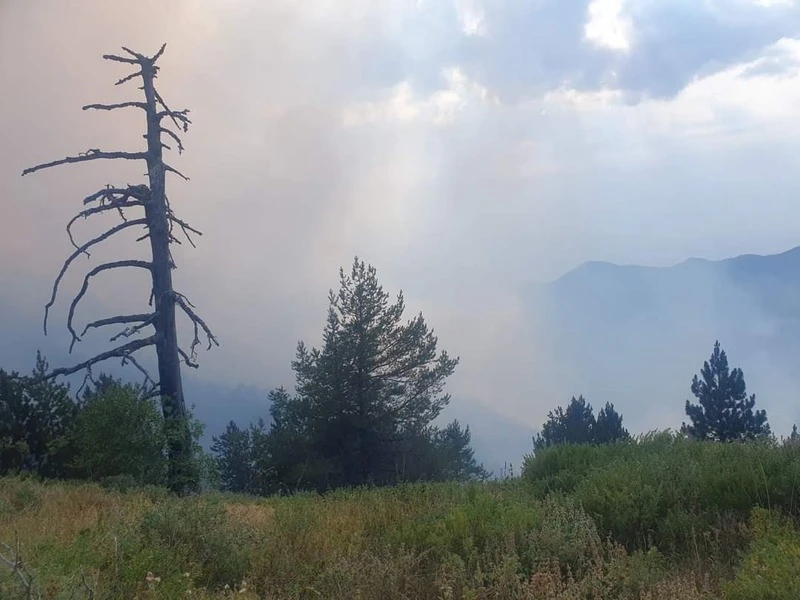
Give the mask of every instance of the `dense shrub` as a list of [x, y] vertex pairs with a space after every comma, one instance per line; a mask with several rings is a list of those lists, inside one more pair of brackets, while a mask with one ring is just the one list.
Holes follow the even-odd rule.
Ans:
[[728, 600], [795, 600], [800, 597], [800, 533], [790, 522], [762, 509], [758, 509], [753, 512], [751, 523], [753, 539], [740, 568], [733, 581], [724, 586], [725, 595]]
[[631, 549], [654, 545], [660, 549], [677, 552], [688, 550], [710, 534], [737, 537], [738, 533], [729, 523], [744, 521], [755, 507], [774, 508], [792, 516], [798, 512], [798, 486], [800, 482], [800, 449], [794, 445], [779, 445], [767, 442], [727, 443], [694, 442], [664, 433], [610, 446], [564, 446], [545, 449], [526, 459], [524, 474], [535, 497], [544, 497], [556, 493], [571, 493], [595, 520], [602, 535], [609, 534]]

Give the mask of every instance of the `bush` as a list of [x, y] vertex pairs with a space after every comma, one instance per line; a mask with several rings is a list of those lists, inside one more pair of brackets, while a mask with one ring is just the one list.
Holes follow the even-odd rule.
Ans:
[[100, 390], [87, 395], [77, 419], [74, 438], [77, 455], [74, 461], [75, 468], [83, 475], [91, 479], [100, 480], [112, 478], [133, 480], [136, 484], [163, 484], [166, 474], [165, 439], [163, 421], [159, 408], [154, 401], [141, 399], [139, 390], [134, 386], [111, 381]]
[[733, 581], [724, 586], [725, 597], [729, 600], [794, 600], [800, 597], [800, 532], [787, 521], [764, 509], [755, 509], [751, 521], [753, 540]]
[[609, 534], [630, 549], [646, 549], [653, 545], [664, 551], [682, 552], [693, 548], [710, 534], [725, 536], [735, 545], [744, 541], [730, 522], [745, 521], [754, 507], [775, 508], [791, 516], [798, 513], [796, 488], [800, 482], [800, 451], [795, 447], [762, 442], [728, 443], [695, 442], [664, 434], [643, 437], [633, 442], [607, 446], [566, 446], [547, 449], [525, 460], [524, 475], [536, 497], [546, 497], [556, 492], [571, 492], [598, 525], [601, 535]]

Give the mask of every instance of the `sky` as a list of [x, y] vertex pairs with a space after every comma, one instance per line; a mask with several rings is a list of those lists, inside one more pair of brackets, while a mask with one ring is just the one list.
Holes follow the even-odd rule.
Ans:
[[[391, 294], [403, 289], [410, 314], [421, 310], [438, 335], [440, 347], [462, 359], [448, 390], [522, 422], [539, 425], [553, 404], [542, 375], [550, 370], [547, 342], [531, 335], [531, 315], [519, 292], [534, 282], [550, 280], [588, 260], [668, 266], [694, 256], [717, 259], [744, 253], [777, 253], [800, 243], [800, 177], [800, 7], [792, 0], [187, 0], [127, 2], [91, 0], [0, 0], [0, 285], [7, 314], [40, 315], [53, 279], [70, 248], [64, 227], [85, 196], [107, 184], [139, 182], [142, 168], [129, 164], [86, 164], [19, 176], [25, 167], [89, 149], [140, 149], [143, 124], [138, 113], [80, 111], [83, 104], [138, 99], [136, 85], [113, 86], [127, 69], [100, 58], [124, 45], [151, 55], [166, 41], [158, 87], [172, 108], [190, 107], [193, 125], [184, 137], [185, 153], [168, 160], [192, 180], [169, 179], [168, 194], [177, 213], [205, 233], [195, 250], [186, 244], [176, 248], [176, 288], [188, 295], [218, 335], [222, 346], [200, 356], [203, 376], [268, 387], [292, 384], [290, 365], [298, 339], [319, 344], [329, 291], [356, 255], [376, 267], [380, 281]], [[135, 277], [110, 278], [94, 289], [91, 301], [113, 313], [146, 300], [146, 284]], [[129, 257], [132, 238], [109, 244], [103, 253]], [[68, 308], [66, 292], [54, 308], [62, 320]], [[80, 223], [83, 239], [103, 224]]]

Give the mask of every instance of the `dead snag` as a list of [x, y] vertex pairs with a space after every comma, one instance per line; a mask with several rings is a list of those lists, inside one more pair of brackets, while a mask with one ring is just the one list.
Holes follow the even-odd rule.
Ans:
[[[156, 62], [165, 50], [165, 43], [154, 56], [149, 57], [123, 47], [124, 55], [103, 55], [104, 59], [133, 66], [139, 70], [117, 81], [117, 85], [139, 78], [145, 100], [110, 104], [87, 104], [82, 110], [112, 111], [131, 108], [143, 111], [146, 121], [146, 150], [141, 152], [88, 150], [78, 154], [24, 169], [22, 176], [56, 166], [100, 160], [124, 160], [145, 161], [147, 168], [148, 184], [108, 186], [84, 198], [85, 208], [68, 222], [66, 231], [75, 250], [66, 260], [56, 278], [45, 310], [44, 329], [46, 335], [49, 311], [56, 299], [61, 281], [72, 262], [82, 254], [90, 257], [90, 248], [121, 232], [138, 226], [146, 231], [137, 241], [149, 240], [151, 261], [123, 260], [100, 264], [89, 271], [70, 306], [67, 326], [71, 336], [70, 351], [88, 330], [123, 324], [124, 329], [109, 339], [112, 343], [122, 337], [130, 340], [72, 367], [54, 369], [48, 374], [50, 378], [86, 370], [89, 378], [93, 365], [117, 357], [125, 364], [130, 363], [144, 375], [145, 395], [160, 396], [166, 426], [169, 432], [169, 487], [179, 493], [196, 489], [199, 477], [192, 467], [192, 446], [181, 379], [180, 362], [197, 369], [195, 348], [199, 343], [200, 329], [205, 334], [209, 348], [219, 343], [206, 324], [195, 312], [187, 299], [173, 289], [171, 270], [175, 268], [169, 244], [180, 243], [172, 230], [177, 224], [191, 245], [195, 245], [189, 233], [203, 234], [174, 214], [166, 195], [165, 185], [166, 173], [170, 172], [188, 181], [188, 177], [164, 162], [163, 150], [172, 148], [161, 140], [165, 134], [181, 154], [184, 148], [179, 132], [187, 133], [190, 123], [189, 110], [170, 110], [154, 85], [159, 69]], [[141, 314], [112, 316], [91, 321], [78, 335], [74, 322], [76, 308], [88, 289], [91, 279], [105, 271], [124, 268], [146, 269], [151, 275], [150, 305], [153, 311]], [[122, 222], [108, 229], [102, 234], [82, 244], [76, 243], [72, 231], [75, 221], [109, 211], [117, 211]], [[176, 329], [176, 305], [193, 324], [194, 336], [188, 353], [179, 346]], [[158, 363], [158, 378], [152, 378], [133, 356], [136, 351], [155, 346]], [[128, 220], [125, 211], [143, 210], [143, 216]], [[137, 337], [148, 329], [153, 329], [149, 336]]]

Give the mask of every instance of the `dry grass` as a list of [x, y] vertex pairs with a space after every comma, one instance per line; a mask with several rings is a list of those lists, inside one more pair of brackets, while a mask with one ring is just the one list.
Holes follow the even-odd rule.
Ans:
[[[580, 508], [566, 501], [535, 501], [522, 485], [419, 485], [385, 490], [341, 492], [327, 496], [259, 499], [217, 494], [178, 500], [156, 491], [110, 492], [93, 485], [42, 484], [16, 479], [0, 479], [0, 541], [12, 541], [18, 533], [27, 567], [33, 573], [36, 592], [46, 599], [222, 598], [406, 600], [410, 599], [459, 600], [604, 600], [708, 600], [720, 597], [720, 581], [691, 569], [690, 562], [671, 561], [655, 552], [629, 554], [619, 544], [601, 540], [591, 519]], [[18, 582], [0, 570], [0, 599], [22, 597]]]

